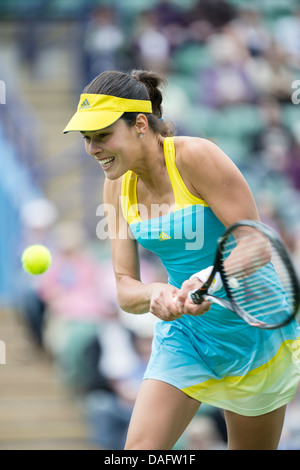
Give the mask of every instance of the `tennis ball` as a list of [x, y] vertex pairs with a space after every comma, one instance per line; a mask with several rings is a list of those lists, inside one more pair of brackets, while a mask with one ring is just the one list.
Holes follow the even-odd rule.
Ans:
[[50, 265], [52, 260], [51, 255], [49, 251], [45, 246], [41, 245], [31, 245], [25, 249], [22, 255], [22, 262], [24, 270], [31, 274], [36, 275], [44, 273], [48, 269]]

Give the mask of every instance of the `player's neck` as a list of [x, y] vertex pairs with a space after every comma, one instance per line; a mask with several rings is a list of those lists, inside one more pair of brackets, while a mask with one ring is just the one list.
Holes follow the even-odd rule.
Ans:
[[163, 144], [164, 138], [160, 136], [144, 136], [145, 142], [143, 143], [142, 152], [141, 156], [137, 160], [135, 167], [133, 170], [137, 175], [149, 189], [158, 189], [157, 187], [161, 184], [162, 176], [164, 172], [165, 168], [165, 162]]

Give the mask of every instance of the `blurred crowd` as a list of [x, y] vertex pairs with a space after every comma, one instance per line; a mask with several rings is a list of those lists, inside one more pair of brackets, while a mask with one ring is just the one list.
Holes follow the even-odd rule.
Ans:
[[[154, 69], [163, 73], [168, 81], [164, 103], [164, 118], [175, 121], [178, 134], [193, 135], [213, 139], [235, 161], [246, 177], [253, 191], [263, 220], [278, 230], [291, 251], [296, 267], [300, 273], [300, 105], [296, 88], [300, 75], [300, 3], [272, 1], [252, 2], [217, 0], [197, 0], [185, 6], [170, 0], [162, 0], [154, 2], [141, 2], [133, 15], [133, 6], [126, 8], [126, 2], [99, 2], [76, 19], [78, 34], [74, 37], [79, 66], [73, 85], [77, 91], [103, 70], [141, 68]], [[148, 314], [138, 318], [122, 313], [118, 307], [108, 245], [103, 241], [90, 239], [82, 227], [59, 222], [48, 201], [39, 202], [45, 205], [41, 213], [49, 212], [49, 220], [37, 228], [23, 213], [26, 236], [22, 243], [35, 240], [50, 245], [53, 253], [53, 264], [50, 270], [31, 285], [28, 280], [20, 282], [19, 307], [30, 328], [35, 341], [51, 355], [62, 378], [74, 392], [82, 397], [84, 410], [93, 442], [101, 448], [121, 449], [136, 395], [150, 351], [154, 319]], [[177, 445], [179, 449], [221, 449], [226, 447], [226, 433], [222, 411], [203, 406]], [[39, 36], [42, 32], [41, 25], [31, 17], [19, 32], [20, 58], [34, 69], [39, 52]], [[300, 449], [300, 399], [299, 394], [289, 407], [280, 449]], [[160, 264], [147, 253], [141, 252], [142, 277], [147, 282], [165, 278]]]
[[[166, 76], [168, 84], [165, 93], [164, 108], [165, 118], [169, 118], [175, 122], [178, 134], [195, 135], [212, 139], [234, 160], [245, 174], [256, 197], [263, 218], [278, 229], [291, 249], [299, 259], [298, 235], [299, 231], [300, 149], [299, 77], [300, 73], [300, 0], [265, 0], [261, 2], [231, 0], [194, 0], [183, 4], [173, 0], [153, 0], [149, 2], [89, 1], [84, 9], [82, 2], [77, 2], [76, 33], [72, 35], [76, 57], [76, 69], [70, 84], [79, 93], [88, 82], [102, 71], [115, 69], [128, 70], [135, 68], [155, 69]], [[23, 18], [17, 32], [21, 60], [30, 64], [33, 75], [39, 58], [43, 53], [47, 8], [37, 0], [35, 4], [41, 6]]]
[[[53, 362], [57, 374], [71, 392], [81, 399], [83, 409], [90, 431], [91, 441], [100, 448], [109, 449], [123, 449], [126, 433], [133, 406], [151, 350], [152, 337], [155, 318], [149, 314], [137, 317], [121, 311], [117, 303], [115, 280], [110, 258], [103, 248], [94, 247], [81, 224], [59, 220], [57, 208], [46, 197], [30, 201], [25, 205], [22, 212], [24, 231], [21, 250], [29, 244], [37, 243], [43, 244], [50, 248], [53, 260], [50, 268], [44, 275], [35, 277], [23, 272], [16, 281], [16, 306], [36, 347], [48, 355]], [[142, 281], [147, 283], [159, 280], [167, 281], [161, 266], [145, 252], [141, 252]]]
[[101, 7], [92, 13], [86, 25], [83, 46], [85, 62], [83, 68], [86, 82], [103, 70], [125, 67], [129, 69], [138, 65], [142, 68], [160, 70], [168, 79], [165, 104], [165, 115], [176, 122], [178, 134], [193, 135], [214, 139], [238, 165], [244, 173], [256, 196], [262, 217], [281, 232], [284, 239], [299, 261], [300, 206], [299, 201], [300, 179], [300, 114], [296, 104], [292, 102], [293, 85], [300, 77], [300, 4], [295, 7], [292, 14], [278, 17], [271, 9], [268, 17], [264, 17], [262, 5], [256, 6], [255, 2], [239, 2], [239, 7], [223, 0], [213, 1], [201, 0], [194, 3], [193, 7], [184, 11], [171, 1], [165, 0], [157, 3], [155, 7], [143, 11], [138, 15], [129, 35], [122, 27], [122, 18], [117, 9]]

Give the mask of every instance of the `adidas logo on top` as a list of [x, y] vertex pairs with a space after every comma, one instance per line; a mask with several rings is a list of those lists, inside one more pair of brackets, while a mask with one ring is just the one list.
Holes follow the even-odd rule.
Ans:
[[159, 239], [160, 241], [167, 240], [171, 239], [173, 237], [171, 237], [165, 233], [166, 232], [161, 231], [159, 237]]
[[91, 107], [90, 103], [89, 103], [88, 99], [85, 99], [81, 104], [79, 109], [90, 109]]

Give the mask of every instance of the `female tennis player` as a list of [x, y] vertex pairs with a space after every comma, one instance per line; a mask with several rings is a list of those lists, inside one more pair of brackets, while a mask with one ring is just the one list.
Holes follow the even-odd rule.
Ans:
[[[201, 286], [213, 263], [218, 239], [226, 227], [242, 219], [260, 220], [254, 199], [244, 178], [232, 161], [213, 143], [205, 139], [179, 136], [174, 137], [169, 124], [162, 120], [162, 78], [155, 73], [144, 71], [126, 73], [113, 71], [100, 74], [85, 89], [80, 99], [77, 111], [63, 132], [81, 131], [85, 140], [86, 151], [98, 161], [105, 173], [104, 199], [106, 204], [119, 302], [122, 309], [136, 315], [150, 312], [157, 317], [151, 357], [137, 398], [128, 432], [125, 449], [166, 450], [173, 447], [203, 402], [224, 409], [228, 432], [228, 449], [276, 449], [281, 435], [286, 405], [294, 396], [299, 380], [299, 367], [294, 359], [300, 335], [296, 321], [276, 330], [262, 330], [249, 325], [232, 312], [205, 301], [198, 306], [188, 299], [188, 292]], [[160, 258], [168, 274], [168, 283], [143, 284], [140, 279], [137, 242]]]

